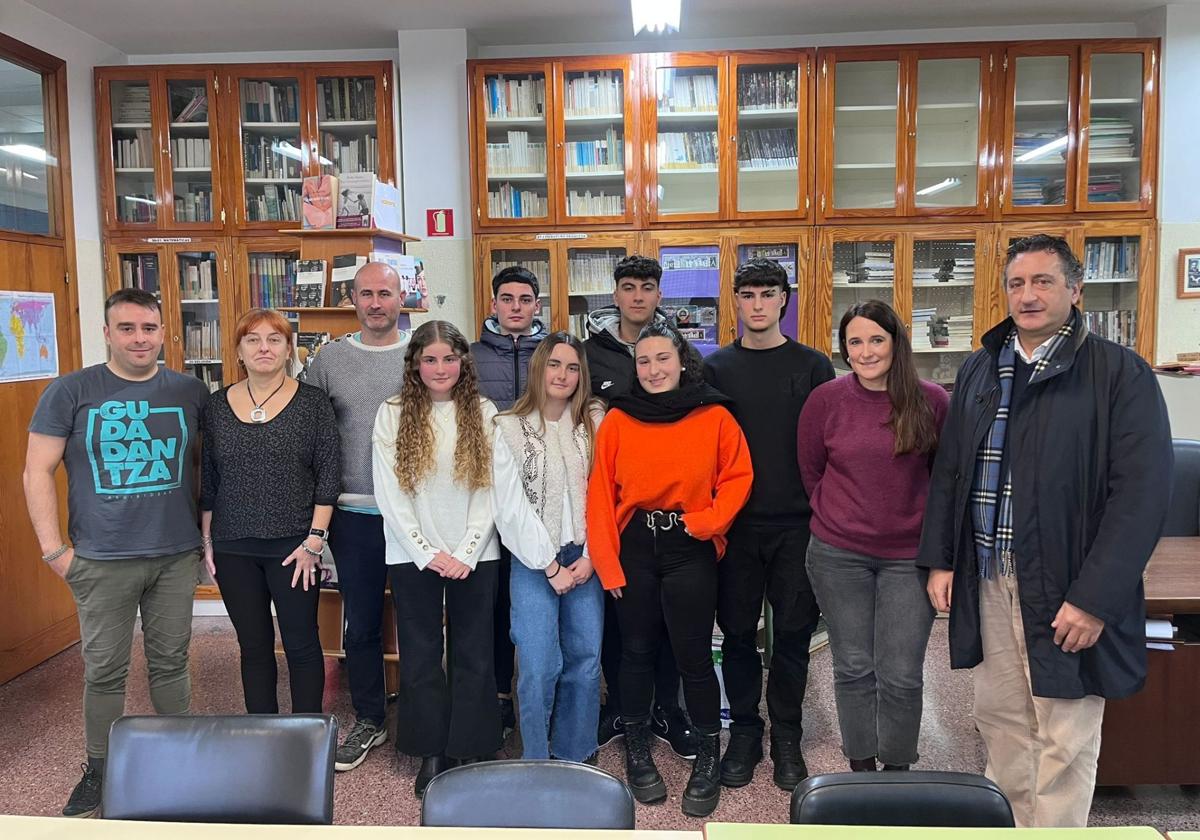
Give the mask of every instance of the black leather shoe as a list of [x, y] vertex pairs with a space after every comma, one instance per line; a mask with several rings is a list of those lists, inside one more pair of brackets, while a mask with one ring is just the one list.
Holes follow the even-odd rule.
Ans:
[[851, 771], [856, 772], [870, 772], [878, 770], [875, 755], [867, 759], [857, 760], [850, 760], [849, 763]]
[[802, 753], [799, 740], [787, 739], [771, 739], [771, 757], [774, 765], [773, 778], [774, 783], [780, 788], [787, 791], [791, 791], [809, 775]]
[[897, 772], [898, 771], [910, 771], [910, 765], [906, 764], [892, 765], [894, 764], [884, 764], [882, 769], [885, 771]]
[[634, 724], [626, 723], [624, 727], [625, 731], [626, 769], [627, 782], [636, 800], [644, 804], [654, 804], [666, 799], [666, 786], [654, 763], [651, 753], [649, 728], [646, 723]]
[[684, 814], [693, 817], [706, 817], [713, 813], [719, 803], [720, 795], [720, 749], [719, 734], [697, 736], [697, 755], [693, 763], [692, 772], [682, 798], [681, 809]]
[[756, 766], [763, 759], [762, 741], [761, 736], [734, 733], [731, 736], [724, 755], [720, 763], [720, 781], [723, 786], [734, 788], [745, 786], [752, 781]]
[[423, 758], [414, 782], [414, 792], [417, 797], [421, 798], [427, 786], [432, 779], [452, 766], [450, 760], [444, 755], [436, 755]]

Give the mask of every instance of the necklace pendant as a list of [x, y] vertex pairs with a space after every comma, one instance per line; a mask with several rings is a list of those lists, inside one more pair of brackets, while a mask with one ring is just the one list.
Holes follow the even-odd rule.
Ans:
[[258, 424], [265, 423], [268, 419], [266, 411], [260, 407], [255, 407], [250, 414], [250, 418], [252, 422]]

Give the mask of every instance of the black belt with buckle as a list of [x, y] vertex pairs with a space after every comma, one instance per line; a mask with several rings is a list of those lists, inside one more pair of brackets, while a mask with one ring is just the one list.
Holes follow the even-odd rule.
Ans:
[[684, 524], [681, 517], [682, 513], [677, 511], [673, 511], [653, 510], [654, 511], [643, 511], [647, 528], [653, 531], [668, 531], [672, 529], [677, 525], [683, 528]]

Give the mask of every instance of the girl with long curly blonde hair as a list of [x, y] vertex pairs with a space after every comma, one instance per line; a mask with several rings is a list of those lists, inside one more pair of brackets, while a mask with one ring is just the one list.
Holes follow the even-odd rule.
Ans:
[[[499, 548], [491, 503], [492, 425], [497, 410], [491, 402], [479, 396], [476, 369], [465, 337], [447, 321], [430, 321], [415, 329], [406, 352], [404, 383], [400, 393], [380, 406], [373, 431], [373, 475], [376, 498], [384, 523], [388, 571], [396, 613], [400, 661], [397, 749], [423, 759], [413, 787], [419, 797], [431, 778], [448, 767], [449, 759], [472, 760], [493, 755], [501, 745], [499, 709], [493, 697], [495, 688], [492, 630], [498, 575]], [[442, 602], [455, 642], [448, 656], [455, 680], [449, 685], [443, 667]]]

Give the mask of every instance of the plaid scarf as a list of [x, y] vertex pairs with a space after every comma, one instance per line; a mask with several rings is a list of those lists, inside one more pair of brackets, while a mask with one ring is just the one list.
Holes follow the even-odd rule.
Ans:
[[[1001, 477], [1001, 468], [1006, 441], [1014, 378], [1017, 334], [1014, 328], [1005, 339], [998, 356], [998, 376], [1000, 387], [1000, 403], [994, 420], [978, 451], [970, 499], [976, 555], [981, 578], [992, 578], [997, 570], [1001, 575], [1010, 576], [1015, 573], [1012, 550], [1013, 536], [1011, 467]], [[1073, 331], [1075, 318], [1071, 317], [1045, 346], [1042, 353], [1034, 361], [1029, 383], [1035, 382]]]

